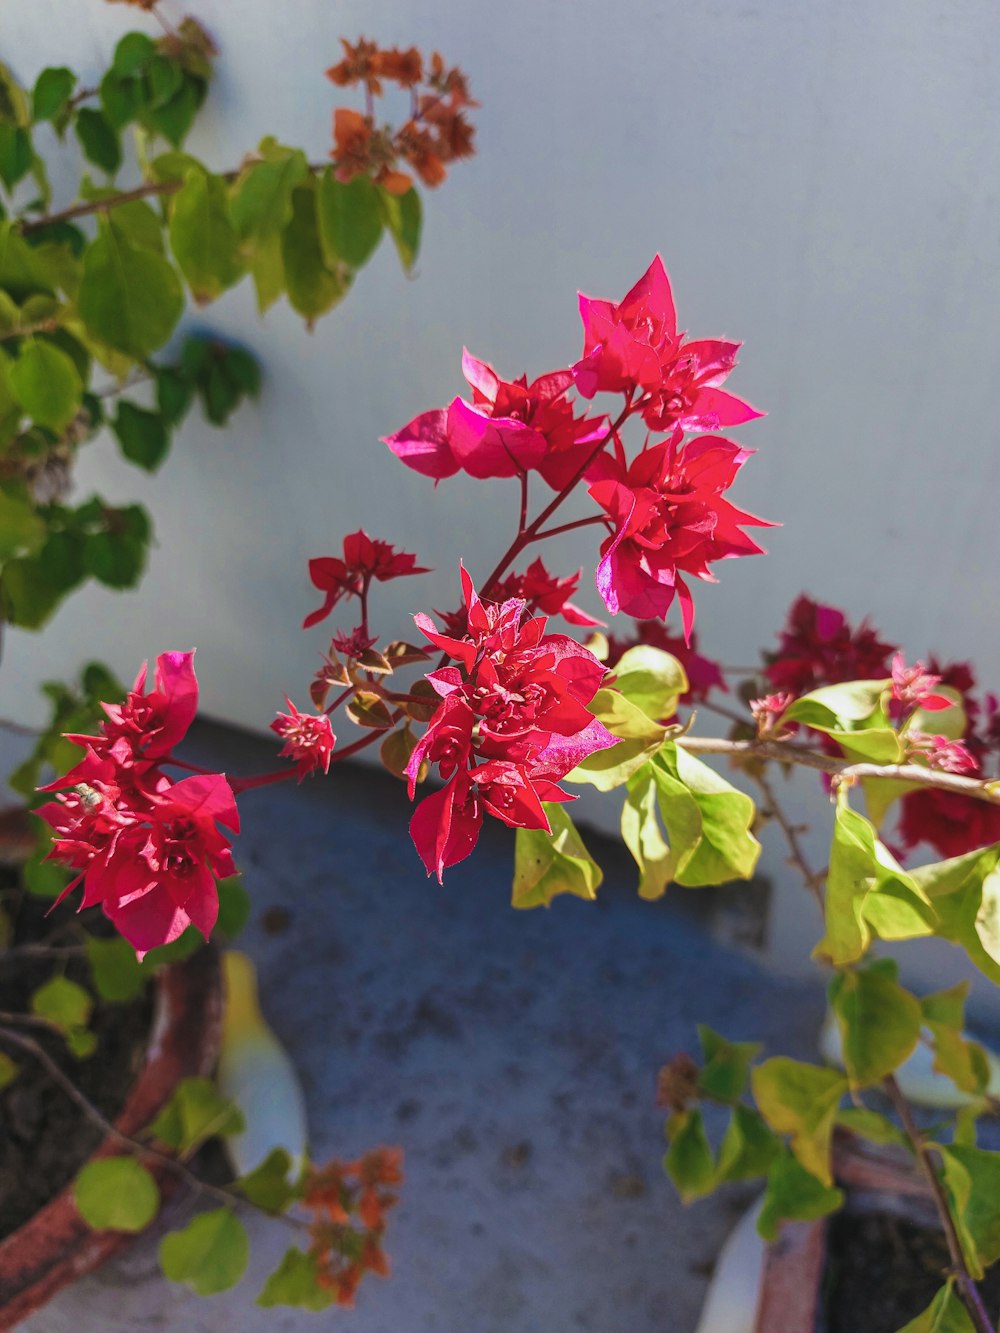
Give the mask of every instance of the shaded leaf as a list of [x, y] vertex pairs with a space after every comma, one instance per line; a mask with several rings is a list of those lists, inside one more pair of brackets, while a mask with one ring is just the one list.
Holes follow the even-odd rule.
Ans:
[[830, 1142], [840, 1103], [848, 1088], [848, 1081], [837, 1071], [782, 1057], [773, 1057], [754, 1069], [751, 1076], [754, 1099], [765, 1120], [775, 1131], [791, 1135], [791, 1149], [804, 1168], [825, 1185], [831, 1185]]
[[664, 1167], [684, 1203], [688, 1203], [711, 1192], [715, 1184], [716, 1170], [712, 1152], [706, 1135], [700, 1110], [696, 1108], [673, 1115], [667, 1125], [669, 1145], [664, 1161]]
[[589, 853], [563, 805], [545, 802], [544, 807], [552, 832], [520, 828], [516, 829], [515, 856], [512, 904], [515, 908], [528, 908], [543, 905], [548, 906], [556, 895], [567, 893], [593, 901], [604, 874]]
[[812, 1221], [822, 1217], [840, 1208], [844, 1200], [844, 1193], [839, 1189], [830, 1187], [806, 1169], [789, 1152], [784, 1152], [772, 1162], [768, 1172], [767, 1188], [757, 1224], [758, 1233], [767, 1241], [777, 1240], [779, 1224], [782, 1220]]
[[211, 1080], [201, 1077], [190, 1077], [182, 1080], [177, 1086], [170, 1099], [147, 1129], [149, 1134], [155, 1139], [184, 1156], [188, 1156], [209, 1138], [241, 1133], [245, 1128], [245, 1119], [234, 1103], [220, 1094]]
[[320, 1284], [316, 1256], [293, 1247], [286, 1252], [277, 1270], [271, 1274], [257, 1300], [257, 1304], [264, 1307], [291, 1306], [317, 1312], [327, 1309], [333, 1302], [333, 1295], [329, 1288]]
[[165, 457], [169, 446], [169, 436], [162, 417], [159, 413], [142, 408], [126, 400], [121, 400], [112, 427], [121, 447], [123, 455], [130, 461], [150, 472], [155, 471]]
[[852, 1084], [862, 1086], [879, 1082], [894, 1071], [910, 1057], [919, 1039], [922, 1018], [919, 1000], [895, 981], [892, 968], [880, 962], [863, 969], [840, 973], [831, 981], [830, 998], [840, 1031], [844, 1064]]
[[207, 1296], [230, 1289], [239, 1281], [246, 1269], [249, 1259], [249, 1240], [244, 1226], [231, 1209], [224, 1207], [197, 1215], [188, 1226], [164, 1237], [160, 1244], [159, 1255], [162, 1271], [168, 1279], [189, 1285], [198, 1295]]

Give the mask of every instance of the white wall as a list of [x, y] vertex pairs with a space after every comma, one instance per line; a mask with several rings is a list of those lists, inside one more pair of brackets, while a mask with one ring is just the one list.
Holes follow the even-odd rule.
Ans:
[[[995, 0], [712, 0], [610, 4], [587, 0], [444, 0], [418, 7], [392, 0], [199, 1], [192, 6], [217, 39], [223, 58], [192, 147], [222, 168], [268, 132], [324, 155], [332, 107], [345, 96], [322, 78], [341, 34], [436, 48], [468, 71], [476, 97], [479, 155], [427, 199], [425, 244], [414, 281], [404, 279], [388, 244], [362, 274], [349, 300], [309, 334], [285, 307], [259, 319], [245, 287], [190, 321], [246, 340], [267, 366], [264, 399], [220, 433], [192, 418], [159, 477], [150, 480], [120, 463], [107, 443], [89, 448], [79, 484], [149, 503], [159, 536], [148, 576], [135, 595], [77, 594], [42, 636], [10, 634], [0, 680], [0, 714], [39, 718], [32, 682], [104, 655], [124, 674], [165, 648], [196, 645], [206, 711], [264, 728], [286, 689], [300, 701], [325, 639], [321, 629], [305, 636], [297, 626], [316, 600], [305, 575], [309, 556], [334, 552], [343, 531], [359, 526], [400, 541], [439, 572], [387, 586], [375, 610], [391, 634], [411, 610], [455, 604], [457, 557], [484, 576], [515, 521], [515, 495], [458, 478], [433, 488], [394, 460], [376, 438], [459, 391], [462, 342], [509, 374], [546, 371], [579, 355], [575, 290], [619, 298], [659, 248], [673, 276], [682, 324], [699, 337], [724, 333], [747, 340], [733, 387], [771, 413], [739, 436], [760, 451], [736, 486], [734, 501], [785, 524], [769, 535], [770, 557], [728, 563], [697, 599], [702, 647], [725, 661], [752, 661], [801, 589], [875, 622], [916, 656], [932, 650], [973, 658], [987, 683], [1000, 684], [1000, 585], [996, 573], [996, 429], [1000, 39]], [[153, 22], [121, 6], [71, 0], [0, 0], [4, 57], [27, 82], [43, 64], [67, 63], [90, 77], [124, 28]], [[595, 562], [587, 531], [564, 539], [566, 567]]]

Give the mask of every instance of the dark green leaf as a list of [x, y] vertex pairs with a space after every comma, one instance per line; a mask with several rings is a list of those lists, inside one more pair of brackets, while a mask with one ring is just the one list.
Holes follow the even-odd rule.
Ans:
[[202, 81], [185, 74], [182, 84], [176, 94], [162, 106], [146, 109], [143, 119], [150, 130], [163, 136], [176, 148], [183, 142], [204, 99], [206, 87]]
[[705, 1061], [699, 1075], [699, 1088], [703, 1095], [717, 1101], [731, 1104], [740, 1100], [746, 1088], [752, 1060], [759, 1054], [762, 1048], [760, 1043], [748, 1042], [730, 1042], [705, 1025], [699, 1025], [698, 1030]]
[[152, 1137], [187, 1157], [209, 1138], [241, 1133], [245, 1128], [244, 1117], [235, 1104], [220, 1094], [209, 1079], [201, 1077], [184, 1078], [177, 1086], [169, 1101], [149, 1127], [148, 1131]]
[[765, 1174], [782, 1149], [781, 1141], [768, 1127], [757, 1112], [741, 1104], [732, 1107], [731, 1117], [720, 1147], [716, 1169], [715, 1183], [749, 1180]]
[[77, 1176], [74, 1187], [75, 1202], [84, 1221], [95, 1230], [112, 1230], [133, 1233], [143, 1230], [155, 1217], [159, 1206], [159, 1194], [155, 1181], [146, 1168], [132, 1157], [121, 1156], [104, 1158], [88, 1163]]
[[168, 367], [155, 367], [157, 406], [166, 427], [173, 427], [181, 421], [189, 408], [194, 390], [192, 383], [173, 368]]
[[8, 1086], [17, 1075], [19, 1068], [16, 1062], [9, 1057], [6, 1053], [0, 1052], [0, 1091]]
[[78, 111], [75, 124], [75, 130], [85, 156], [109, 175], [114, 175], [120, 166], [122, 159], [120, 142], [116, 130], [101, 111], [84, 107]]
[[115, 48], [112, 66], [113, 71], [120, 77], [130, 77], [142, 72], [156, 54], [156, 46], [152, 39], [140, 32], [129, 32], [122, 37]]
[[0, 489], [0, 562], [15, 556], [29, 555], [37, 551], [43, 543], [46, 533], [45, 523], [36, 512], [34, 505], [28, 500], [10, 495]]
[[275, 1148], [259, 1166], [236, 1182], [236, 1186], [253, 1205], [273, 1214], [282, 1213], [296, 1196], [296, 1188], [288, 1179], [292, 1164], [288, 1152], [282, 1148]]
[[219, 912], [215, 930], [228, 942], [232, 942], [239, 934], [245, 926], [250, 914], [251, 900], [240, 875], [235, 875], [218, 881], [217, 887], [219, 903]]
[[34, 158], [30, 133], [26, 129], [0, 120], [0, 178], [10, 190], [30, 171]]
[[32, 110], [33, 120], [37, 122], [48, 121], [57, 119], [71, 96], [76, 84], [76, 76], [70, 69], [63, 67], [51, 67], [43, 70], [36, 81], [32, 96]]
[[169, 436], [161, 415], [124, 400], [119, 403], [112, 427], [121, 447], [123, 455], [130, 461], [150, 472], [155, 471], [165, 458], [169, 445]]
[[214, 299], [239, 280], [245, 271], [240, 252], [240, 241], [229, 215], [228, 196], [225, 184], [221, 178], [198, 170], [188, 172], [184, 185], [174, 198], [170, 215], [169, 233], [172, 250], [196, 300], [203, 303]]
[[243, 171], [235, 184], [231, 206], [231, 216], [240, 236], [255, 248], [261, 243], [278, 237], [293, 219], [292, 192], [308, 175], [308, 165], [305, 155], [299, 150], [285, 148], [271, 140], [264, 140], [259, 148], [263, 159], [250, 163]]

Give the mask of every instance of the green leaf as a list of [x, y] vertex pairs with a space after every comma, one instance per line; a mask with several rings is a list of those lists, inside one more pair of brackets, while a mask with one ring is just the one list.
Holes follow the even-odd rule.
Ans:
[[[722, 883], [737, 878], [752, 878], [760, 853], [760, 844], [750, 830], [756, 814], [752, 798], [734, 787], [708, 766], [685, 751], [683, 747], [668, 743], [661, 749], [653, 764], [659, 791], [659, 809], [678, 860], [674, 878], [679, 884], [690, 887]], [[691, 832], [696, 826], [696, 838], [691, 840]], [[675, 835], [675, 828], [681, 833], [680, 840]], [[689, 807], [692, 800], [696, 811]]]
[[688, 691], [689, 684], [681, 663], [670, 654], [656, 647], [642, 644], [627, 649], [615, 667], [614, 687], [653, 721], [672, 717], [676, 712], [679, 697]]
[[147, 105], [142, 117], [144, 123], [154, 133], [162, 135], [177, 149], [183, 142], [204, 99], [207, 89], [204, 82], [185, 73], [182, 84], [177, 92], [170, 100], [159, 106]]
[[310, 180], [305, 184], [297, 186], [292, 193], [293, 218], [282, 234], [282, 253], [288, 298], [293, 308], [305, 318], [310, 328], [316, 319], [326, 313], [344, 297], [350, 284], [350, 275], [345, 272], [334, 272], [326, 267], [319, 239], [315, 182]]
[[155, 1182], [148, 1170], [131, 1156], [106, 1157], [87, 1163], [77, 1177], [74, 1186], [74, 1196], [77, 1208], [85, 1222], [95, 1230], [112, 1230], [133, 1233], [143, 1230], [155, 1218], [159, 1205], [159, 1193]]
[[0, 119], [21, 126], [27, 126], [30, 120], [28, 100], [24, 91], [7, 66], [0, 63]]
[[8, 1086], [18, 1074], [19, 1068], [18, 1064], [5, 1053], [0, 1052], [0, 1090]]
[[89, 331], [111, 347], [138, 359], [144, 359], [168, 340], [183, 310], [184, 296], [177, 274], [168, 262], [149, 250], [133, 246], [112, 222], [103, 225], [97, 237], [86, 251], [78, 300], [80, 315]]
[[292, 192], [308, 175], [308, 160], [300, 150], [283, 147], [271, 139], [265, 139], [260, 146], [261, 160], [250, 163], [242, 172], [234, 186], [231, 204], [231, 217], [240, 237], [250, 243], [251, 253], [263, 243], [278, 237], [293, 219]]
[[63, 67], [52, 67], [42, 70], [36, 81], [32, 96], [32, 117], [35, 122], [53, 121], [58, 119], [72, 94], [77, 82], [76, 76], [70, 69]]
[[217, 888], [219, 904], [219, 911], [215, 929], [222, 938], [229, 942], [235, 939], [245, 926], [250, 914], [251, 901], [241, 876], [237, 874], [218, 881]]
[[202, 303], [213, 300], [242, 277], [246, 267], [240, 253], [240, 239], [229, 215], [228, 194], [225, 183], [220, 177], [197, 170], [188, 172], [184, 185], [174, 198], [170, 214], [169, 233], [172, 250], [197, 302]]
[[629, 779], [626, 799], [622, 808], [621, 827], [623, 840], [636, 862], [640, 872], [639, 893], [641, 897], [652, 900], [662, 896], [673, 877], [675, 865], [674, 855], [663, 834], [658, 814], [658, 787], [653, 765], [647, 762]]
[[758, 1233], [767, 1241], [772, 1242], [777, 1239], [779, 1223], [783, 1220], [813, 1221], [820, 1218], [841, 1207], [845, 1196], [840, 1189], [830, 1187], [802, 1166], [797, 1159], [786, 1152], [774, 1160], [769, 1169], [767, 1188], [757, 1224]]
[[122, 157], [120, 142], [116, 130], [101, 111], [84, 107], [78, 111], [75, 123], [75, 130], [85, 156], [112, 177], [121, 165]]
[[901, 762], [904, 752], [897, 733], [891, 725], [883, 705], [890, 681], [856, 681], [823, 687], [796, 700], [782, 716], [782, 723], [796, 721], [827, 734], [840, 744], [847, 757], [855, 761], [891, 764]]
[[164, 423], [168, 427], [173, 427], [181, 421], [189, 408], [195, 387], [182, 375], [171, 366], [155, 367], [157, 406]]
[[839, 1111], [836, 1123], [856, 1134], [870, 1141], [881, 1145], [892, 1144], [909, 1149], [909, 1144], [905, 1135], [889, 1120], [884, 1116], [867, 1108], [849, 1107]]
[[244, 1226], [231, 1209], [224, 1207], [197, 1215], [187, 1227], [163, 1237], [159, 1249], [160, 1264], [164, 1274], [170, 1280], [187, 1284], [199, 1295], [206, 1296], [228, 1290], [239, 1281], [246, 1269], [249, 1258], [249, 1240]]
[[148, 1128], [148, 1133], [157, 1140], [187, 1157], [209, 1138], [242, 1133], [245, 1129], [245, 1119], [234, 1103], [220, 1094], [208, 1078], [192, 1077], [181, 1080], [168, 1102]]
[[961, 1090], [974, 1094], [985, 1092], [990, 1080], [990, 1067], [986, 1052], [978, 1043], [966, 1039], [963, 1033], [965, 1005], [970, 985], [969, 981], [963, 981], [948, 989], [923, 997], [920, 1002], [924, 1026], [929, 1030], [935, 1054], [934, 1070], [952, 1079]]
[[318, 1282], [317, 1256], [292, 1247], [286, 1252], [277, 1270], [271, 1274], [257, 1300], [257, 1304], [262, 1307], [291, 1306], [317, 1312], [327, 1309], [333, 1303], [333, 1295], [329, 1289]]
[[75, 1028], [86, 1027], [92, 1011], [93, 1003], [91, 996], [83, 987], [65, 977], [57, 976], [49, 980], [33, 994], [31, 1002], [32, 1012], [51, 1023], [62, 1031], [68, 1031]]
[[771, 1164], [782, 1150], [781, 1141], [768, 1127], [757, 1111], [738, 1103], [733, 1106], [731, 1116], [720, 1147], [716, 1169], [715, 1184], [748, 1180], [766, 1174]]
[[347, 184], [337, 180], [329, 167], [320, 178], [317, 203], [320, 240], [327, 266], [334, 269], [339, 262], [355, 269], [361, 267], [376, 249], [383, 232], [383, 219], [378, 190], [367, 175], [356, 175]]
[[704, 1055], [705, 1063], [699, 1074], [699, 1088], [703, 1095], [717, 1101], [730, 1104], [738, 1102], [745, 1091], [749, 1077], [751, 1061], [761, 1052], [762, 1044], [754, 1042], [730, 1042], [705, 1025], [698, 1025], [698, 1033]]
[[751, 1076], [754, 1099], [763, 1117], [774, 1130], [791, 1135], [791, 1150], [805, 1169], [825, 1185], [831, 1185], [830, 1142], [840, 1103], [848, 1088], [848, 1082], [838, 1071], [797, 1061], [786, 1057], [773, 1057], [754, 1069]]
[[86, 941], [86, 948], [93, 982], [99, 996], [106, 1001], [118, 1003], [127, 1002], [142, 994], [148, 983], [148, 977], [142, 970], [136, 956], [134, 947], [122, 938], [101, 939], [88, 934]]
[[867, 950], [874, 934], [884, 939], [904, 939], [933, 934], [937, 916], [926, 893], [877, 838], [874, 826], [842, 800], [837, 805], [825, 899], [826, 933], [813, 952], [839, 966], [860, 959]]
[[107, 530], [88, 534], [84, 542], [83, 557], [87, 572], [107, 586], [114, 588], [128, 588], [135, 585], [144, 569], [150, 534], [148, 526], [125, 526], [130, 510], [145, 514], [138, 506], [131, 506], [124, 510], [115, 511], [115, 518], [122, 521], [122, 526], [115, 525]]
[[700, 1110], [696, 1108], [673, 1115], [667, 1125], [669, 1145], [664, 1161], [664, 1167], [684, 1203], [688, 1203], [711, 1192], [715, 1183], [716, 1168]]
[[422, 222], [422, 207], [420, 197], [414, 187], [401, 196], [394, 195], [378, 186], [380, 201], [385, 224], [393, 238], [404, 269], [408, 271], [413, 268], [419, 248]]
[[131, 32], [124, 35], [116, 46], [111, 69], [121, 78], [127, 78], [141, 73], [156, 54], [156, 43], [145, 34], [138, 32]]
[[619, 744], [591, 754], [566, 777], [570, 782], [591, 784], [601, 791], [609, 791], [623, 784], [659, 749], [668, 733], [617, 690], [606, 687], [598, 691], [588, 706], [589, 711], [615, 736], [621, 738]]
[[952, 1143], [949, 1147], [938, 1146], [944, 1169], [945, 1185], [951, 1197], [954, 1213], [972, 1276], [978, 1279], [988, 1267], [1000, 1259], [1000, 1153]]
[[12, 496], [0, 489], [0, 562], [16, 556], [30, 555], [36, 552], [45, 540], [46, 530], [45, 524], [30, 501]]
[[44, 852], [38, 852], [28, 859], [23, 866], [22, 875], [25, 887], [32, 896], [44, 898], [57, 898], [67, 886], [72, 876], [66, 868], [46, 859]]
[[280, 235], [274, 235], [257, 243], [249, 265], [255, 288], [259, 313], [263, 314], [285, 292], [285, 272]]
[[169, 436], [161, 415], [138, 406], [126, 400], [121, 400], [112, 427], [125, 457], [130, 461], [150, 472], [155, 471], [165, 458], [169, 445]]
[[947, 1284], [939, 1290], [928, 1308], [905, 1326], [899, 1333], [975, 1333], [969, 1314], [956, 1291], [953, 1281], [949, 1280]]
[[512, 905], [516, 908], [528, 908], [543, 905], [548, 906], [557, 894], [568, 893], [590, 900], [596, 899], [596, 892], [603, 879], [603, 873], [589, 853], [563, 805], [556, 803], [543, 803], [550, 825], [551, 835], [542, 830], [518, 828], [516, 832]]
[[10, 381], [19, 402], [36, 423], [60, 433], [73, 419], [80, 407], [83, 386], [76, 366], [68, 354], [47, 341], [32, 338], [21, 349], [10, 369]]
[[11, 191], [31, 168], [34, 158], [30, 134], [27, 129], [13, 125], [8, 122], [0, 121], [0, 178]]
[[899, 985], [885, 964], [880, 962], [866, 968], [838, 974], [830, 984], [830, 998], [840, 1031], [845, 1068], [853, 1085], [864, 1086], [879, 1082], [894, 1071], [910, 1057], [919, 1039], [922, 1019], [920, 1004], [916, 997]]
[[287, 1151], [280, 1147], [272, 1150], [265, 1160], [251, 1172], [241, 1177], [235, 1184], [242, 1194], [255, 1206], [273, 1214], [282, 1214], [297, 1194], [295, 1186], [288, 1178], [292, 1163]]
[[913, 869], [909, 874], [931, 901], [938, 917], [935, 934], [962, 946], [974, 964], [995, 983], [1000, 984], [1000, 878], [997, 874], [1000, 843], [959, 857]]

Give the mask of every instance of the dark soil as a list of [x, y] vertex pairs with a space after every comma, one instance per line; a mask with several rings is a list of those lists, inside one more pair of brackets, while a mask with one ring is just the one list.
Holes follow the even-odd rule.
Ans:
[[[0, 1048], [15, 1060], [20, 1069], [11, 1083], [0, 1092], [0, 1238], [12, 1232], [67, 1186], [104, 1136], [30, 1054], [1, 1041]], [[143, 1061], [152, 1015], [152, 999], [148, 989], [146, 995], [126, 1004], [112, 1004], [96, 1000], [90, 1026], [99, 1041], [93, 1055], [80, 1061], [71, 1055], [61, 1037], [36, 1026], [16, 1029], [40, 1044], [106, 1118], [113, 1120], [121, 1109]], [[79, 942], [72, 903], [66, 903], [46, 917], [50, 903], [24, 895], [14, 870], [0, 865], [0, 901], [5, 917], [14, 923], [14, 945], [45, 940], [64, 946]], [[90, 971], [84, 956], [20, 958], [0, 952], [0, 1012], [29, 1014], [31, 995], [58, 971], [90, 990]], [[95, 911], [87, 914], [87, 930], [102, 932], [103, 921]]]
[[[950, 1262], [944, 1236], [885, 1213], [857, 1214], [847, 1210], [830, 1222], [826, 1285], [826, 1321], [823, 1333], [895, 1333], [926, 1309], [943, 1282]], [[979, 1287], [994, 1322], [1000, 1315], [1000, 1264], [989, 1271]]]

